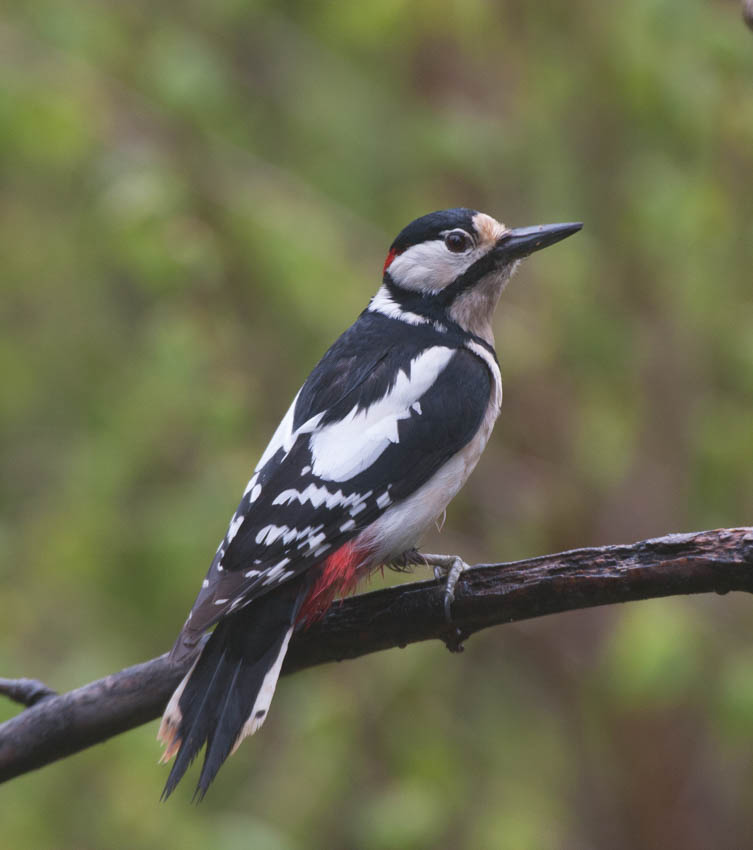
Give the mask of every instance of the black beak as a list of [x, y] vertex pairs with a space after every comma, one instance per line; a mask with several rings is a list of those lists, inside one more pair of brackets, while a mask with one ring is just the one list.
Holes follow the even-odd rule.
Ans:
[[552, 245], [579, 231], [583, 226], [581, 222], [561, 223], [513, 229], [507, 231], [498, 241], [494, 251], [495, 255], [506, 262], [523, 258], [539, 250]]

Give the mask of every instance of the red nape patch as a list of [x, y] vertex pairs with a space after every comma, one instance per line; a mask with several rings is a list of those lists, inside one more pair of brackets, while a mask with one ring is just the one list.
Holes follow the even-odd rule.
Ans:
[[383, 275], [386, 274], [389, 267], [397, 255], [399, 253], [395, 250], [391, 249], [388, 254], [385, 261], [383, 269]]
[[364, 560], [364, 553], [357, 550], [353, 543], [346, 543], [315, 568], [319, 570], [318, 578], [303, 602], [297, 618], [297, 622], [305, 621], [309, 625], [322, 617], [330, 607], [336, 595], [348, 595], [354, 591], [358, 581], [357, 568]]

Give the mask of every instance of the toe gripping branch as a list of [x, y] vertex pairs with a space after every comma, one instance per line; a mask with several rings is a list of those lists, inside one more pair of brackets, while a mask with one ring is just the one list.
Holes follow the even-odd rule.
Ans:
[[469, 636], [453, 622], [452, 607], [455, 597], [455, 592], [458, 581], [463, 572], [471, 567], [457, 555], [427, 554], [420, 553], [415, 549], [405, 553], [399, 561], [398, 566], [407, 566], [412, 564], [433, 567], [435, 577], [438, 581], [445, 580], [445, 584], [443, 600], [445, 617], [449, 627], [446, 635], [443, 639], [448, 649], [452, 652], [463, 652], [463, 642]]

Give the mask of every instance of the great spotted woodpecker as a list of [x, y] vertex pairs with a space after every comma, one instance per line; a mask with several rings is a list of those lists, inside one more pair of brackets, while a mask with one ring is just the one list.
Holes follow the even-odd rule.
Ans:
[[170, 655], [177, 662], [195, 651], [205, 631], [216, 625], [191, 669], [172, 696], [159, 730], [164, 762], [177, 755], [162, 796], [169, 796], [204, 743], [208, 746], [196, 793], [202, 797], [227, 756], [262, 725], [268, 711], [288, 645], [295, 629], [323, 615], [336, 596], [353, 590], [358, 579], [380, 565], [419, 560], [447, 572], [446, 611], [463, 562], [451, 556], [415, 556], [421, 535], [460, 489], [479, 460], [501, 407], [502, 387], [491, 325], [492, 315], [503, 288], [521, 259], [580, 230], [580, 222], [511, 229], [482, 212], [461, 208], [429, 213], [410, 224], [394, 239], [384, 264], [382, 285], [358, 319], [329, 349], [302, 386], [259, 461], [213, 559], [193, 607]]

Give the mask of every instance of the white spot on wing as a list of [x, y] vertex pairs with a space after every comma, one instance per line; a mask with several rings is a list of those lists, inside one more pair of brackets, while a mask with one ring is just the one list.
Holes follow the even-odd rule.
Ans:
[[232, 542], [244, 520], [244, 516], [236, 514], [233, 518], [231, 522], [226, 536], [226, 540], [228, 545]]
[[290, 562], [290, 558], [283, 558], [279, 563], [265, 572], [265, 577], [262, 583], [265, 586], [278, 581], [282, 580], [281, 577], [284, 571], [284, 567]]
[[309, 526], [303, 529], [291, 528], [287, 526], [278, 526], [270, 524], [261, 529], [257, 534], [256, 539], [257, 544], [270, 545], [280, 539], [285, 546], [294, 541], [308, 536], [314, 532], [322, 529], [323, 525], [315, 526], [317, 527]]
[[324, 541], [326, 537], [324, 533], [320, 533], [310, 537], [305, 541], [305, 545], [306, 545], [312, 550], [320, 546]]
[[390, 494], [386, 491], [376, 499], [376, 503], [379, 508], [386, 508], [391, 502]]
[[282, 491], [273, 501], [273, 505], [288, 505], [297, 500], [301, 505], [309, 501], [315, 509], [324, 506], [329, 509], [341, 506], [347, 507], [367, 498], [371, 491], [363, 495], [356, 493], [346, 496], [339, 488], [335, 493], [323, 486], [312, 483], [300, 491], [293, 488]]
[[355, 520], [351, 519], [340, 526], [340, 532], [346, 532], [353, 529], [356, 524]]
[[260, 545], [271, 545], [280, 537], [289, 530], [287, 526], [279, 526], [272, 524], [268, 524], [261, 529], [256, 535], [255, 542]]

